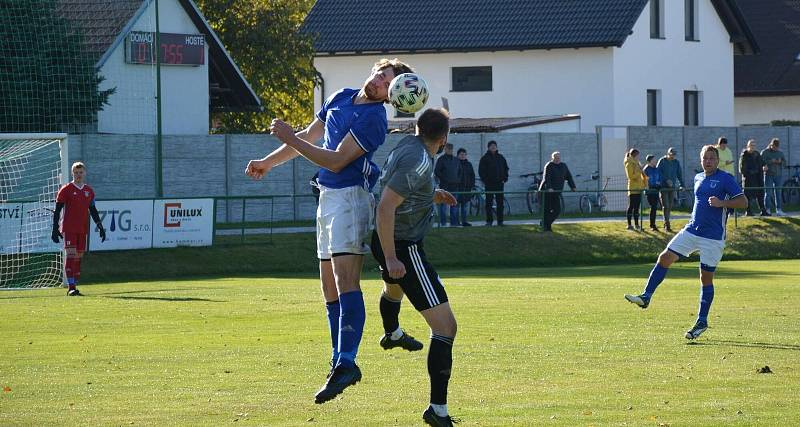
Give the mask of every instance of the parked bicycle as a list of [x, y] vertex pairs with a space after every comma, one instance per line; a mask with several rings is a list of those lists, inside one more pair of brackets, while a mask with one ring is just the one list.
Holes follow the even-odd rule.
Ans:
[[[484, 210], [485, 206], [484, 188], [478, 184], [476, 184], [472, 191], [475, 193], [469, 201], [469, 214], [472, 216], [480, 216]], [[504, 207], [504, 216], [509, 216], [511, 213], [510, 204], [508, 200], [505, 200]], [[496, 200], [493, 200], [492, 208], [494, 216], [496, 217]]]
[[783, 203], [788, 205], [800, 203], [800, 164], [791, 166], [787, 166], [787, 169], [794, 169], [794, 173], [782, 184], [783, 189], [781, 195]]
[[[582, 214], [590, 214], [594, 211], [601, 212], [608, 206], [608, 200], [605, 194], [607, 188], [611, 177], [605, 177], [602, 188], [594, 193], [589, 193], [581, 195], [579, 199], [579, 207]], [[591, 175], [590, 179], [583, 182], [589, 182], [596, 181], [600, 179], [599, 171], [595, 171]]]
[[522, 178], [532, 178], [532, 183], [526, 188], [526, 200], [528, 211], [532, 214], [541, 211], [541, 204], [539, 188], [542, 181], [543, 172], [534, 172], [532, 173], [518, 175]]

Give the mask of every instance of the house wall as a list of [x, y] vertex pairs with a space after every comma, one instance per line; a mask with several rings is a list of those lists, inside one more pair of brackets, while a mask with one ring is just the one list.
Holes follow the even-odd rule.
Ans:
[[[101, 89], [116, 88], [116, 92], [109, 97], [109, 103], [98, 114], [98, 132], [103, 133], [130, 134], [153, 134], [157, 133], [156, 94], [156, 66], [125, 63], [125, 43], [119, 43], [99, 72], [107, 79], [101, 85]], [[199, 66], [185, 66], [161, 65], [162, 111], [162, 133], [168, 135], [206, 135], [209, 129], [208, 48], [206, 44], [206, 64]], [[177, 0], [161, 0], [159, 9], [161, 33], [201, 34]], [[132, 31], [155, 31], [154, 2], [151, 2], [147, 9], [133, 26]]]
[[735, 108], [735, 121], [737, 125], [769, 124], [772, 120], [791, 120], [800, 121], [800, 96], [770, 96], [768, 97], [736, 97], [734, 102]]
[[[587, 48], [529, 51], [420, 54], [399, 55], [400, 59], [412, 65], [428, 84], [431, 96], [426, 107], [442, 107], [442, 97], [447, 97], [452, 117], [478, 118], [536, 116], [581, 113], [581, 132], [594, 132], [594, 125], [608, 123], [613, 120], [611, 49]], [[319, 108], [321, 100], [343, 87], [360, 87], [368, 76], [373, 64], [386, 55], [365, 55], [357, 56], [317, 57], [313, 63], [324, 79], [324, 95], [318, 87], [315, 91], [315, 107]], [[493, 88], [488, 92], [451, 92], [451, 67], [482, 66], [492, 65]], [[387, 106], [389, 118], [396, 114], [391, 106]]]
[[700, 126], [730, 126], [734, 125], [733, 102], [733, 46], [730, 42], [730, 36], [709, 0], [698, 0], [698, 42], [685, 40], [684, 1], [664, 0], [664, 39], [650, 39], [650, 2], [645, 8], [635, 25], [633, 31], [621, 48], [614, 49], [613, 62], [614, 123], [607, 123], [617, 125], [647, 125], [647, 89], [661, 90], [661, 126], [684, 126], [684, 90], [696, 90], [702, 92], [700, 102]]

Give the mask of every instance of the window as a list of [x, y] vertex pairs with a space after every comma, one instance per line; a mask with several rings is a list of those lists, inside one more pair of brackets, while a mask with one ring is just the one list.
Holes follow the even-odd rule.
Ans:
[[659, 105], [659, 93], [660, 91], [652, 89], [647, 89], [647, 126], [657, 126], [660, 124], [659, 121], [660, 110]]
[[475, 67], [452, 67], [451, 91], [456, 92], [479, 91], [492, 91], [492, 66], [477, 66]]
[[664, 38], [663, 26], [663, 5], [662, 0], [650, 0], [650, 35], [651, 39], [660, 39]]
[[699, 126], [699, 92], [695, 91], [684, 91], [684, 126]]
[[697, 18], [697, 4], [696, 0], [685, 0], [685, 41], [698, 41], [697, 26], [698, 23]]

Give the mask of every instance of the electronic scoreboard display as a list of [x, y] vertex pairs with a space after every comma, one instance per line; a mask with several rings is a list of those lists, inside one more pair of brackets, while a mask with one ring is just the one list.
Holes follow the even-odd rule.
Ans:
[[[204, 35], [161, 33], [159, 39], [161, 51], [161, 63], [165, 65], [187, 65], [196, 66], [205, 64], [205, 40]], [[125, 62], [132, 64], [156, 64], [156, 54], [153, 48], [155, 43], [155, 33], [133, 31], [128, 34], [125, 43]]]

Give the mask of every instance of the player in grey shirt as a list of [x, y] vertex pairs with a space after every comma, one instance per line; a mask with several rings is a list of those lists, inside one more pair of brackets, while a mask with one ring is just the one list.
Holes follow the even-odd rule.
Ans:
[[381, 309], [385, 332], [389, 335], [398, 325], [399, 302], [405, 294], [432, 329], [427, 362], [431, 386], [430, 405], [423, 414], [423, 420], [430, 425], [450, 426], [453, 422], [447, 411], [447, 391], [452, 365], [452, 348], [457, 326], [443, 285], [433, 266], [427, 261], [423, 246], [424, 235], [431, 226], [434, 203], [457, 204], [456, 198], [445, 190], [434, 190], [433, 155], [444, 148], [449, 130], [449, 115], [445, 109], [428, 109], [418, 118], [416, 135], [404, 138], [390, 154], [384, 167], [380, 181], [383, 188], [376, 215], [376, 229], [373, 233], [371, 249], [380, 266], [385, 284], [382, 301], [386, 297], [397, 302], [397, 312], [388, 313]]

